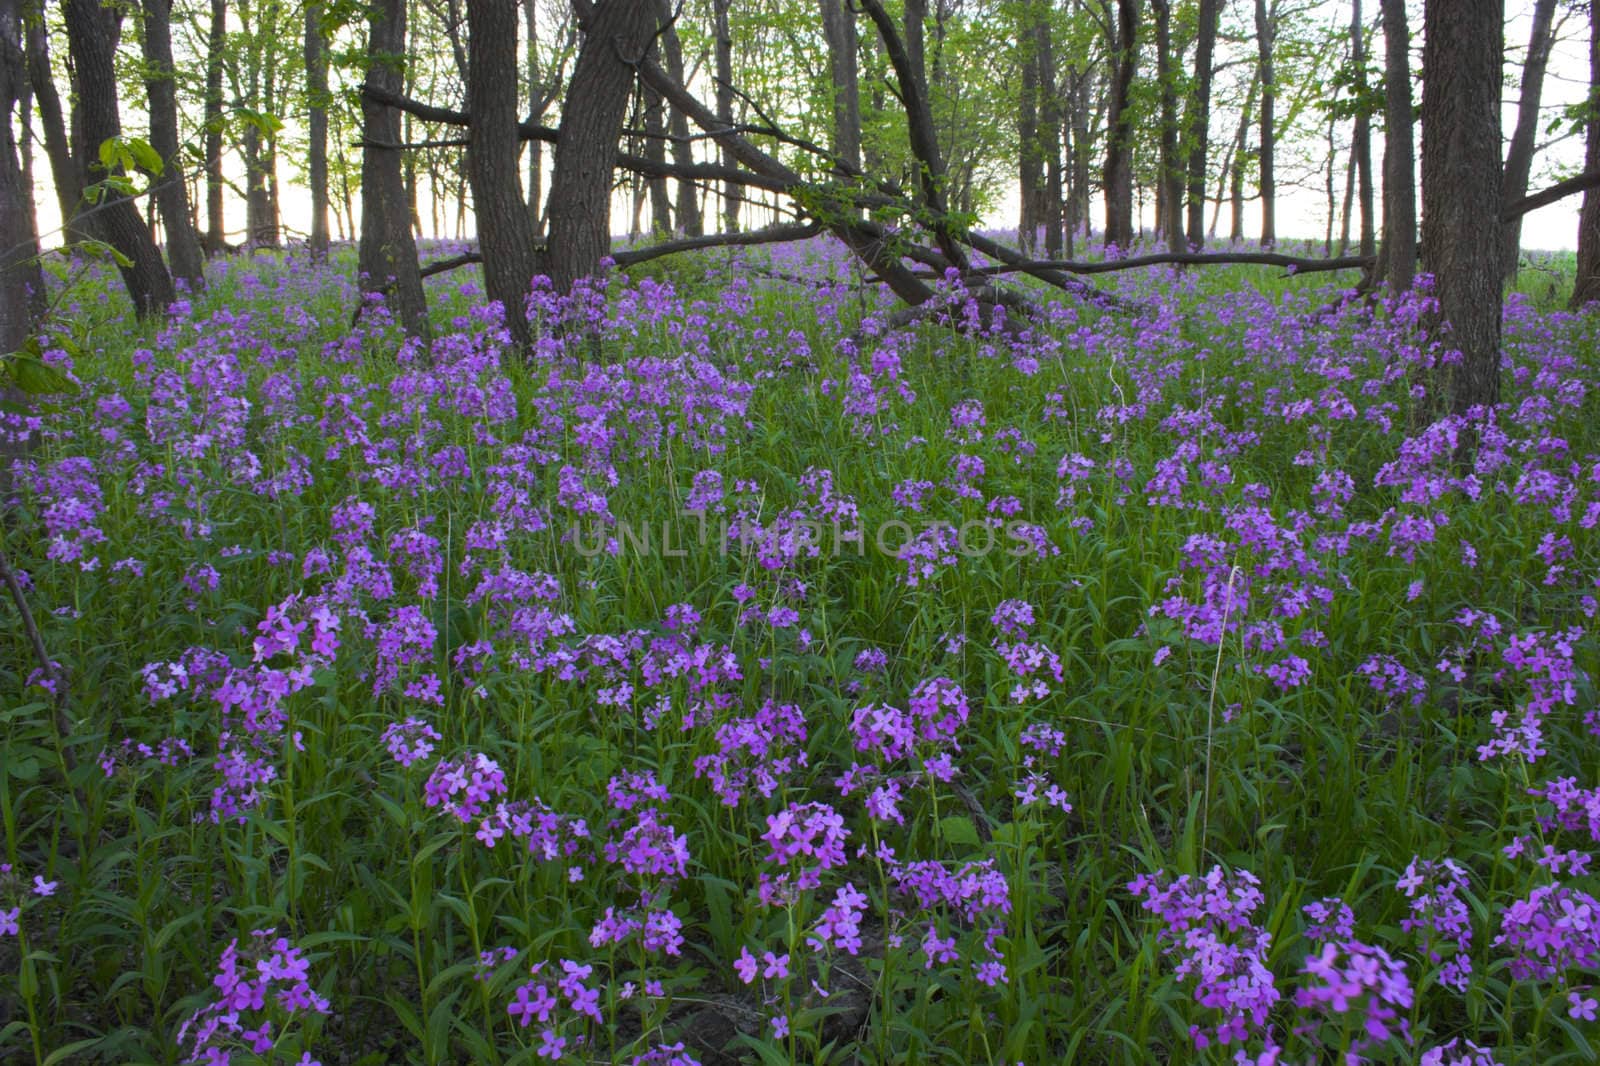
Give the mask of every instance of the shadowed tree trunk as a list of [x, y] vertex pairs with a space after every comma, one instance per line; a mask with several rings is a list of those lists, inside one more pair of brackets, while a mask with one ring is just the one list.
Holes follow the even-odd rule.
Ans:
[[[400, 112], [363, 94], [363, 142], [361, 232], [359, 254], [362, 292], [387, 292], [387, 305], [396, 321], [412, 336], [426, 336], [428, 329], [425, 298], [422, 287], [414, 238], [408, 221], [400, 149], [401, 127]], [[397, 94], [403, 88], [406, 0], [375, 0], [370, 9], [367, 85]]]
[[[540, 72], [538, 52], [538, 0], [524, 0], [526, 64], [529, 97], [534, 109], [533, 118], [535, 122], [541, 121], [545, 91]], [[527, 208], [535, 237], [543, 233], [543, 143], [537, 140], [529, 142], [526, 196]]]
[[1259, 133], [1259, 189], [1262, 206], [1261, 243], [1263, 248], [1272, 248], [1276, 243], [1275, 114], [1275, 77], [1273, 61], [1275, 30], [1273, 13], [1269, 11], [1266, 0], [1255, 0], [1254, 12], [1258, 47], [1258, 64], [1257, 77], [1260, 88]]
[[667, 130], [665, 101], [656, 93], [645, 88], [642, 94], [644, 128], [648, 135], [644, 144], [644, 153], [648, 159], [662, 167], [662, 172], [647, 179], [651, 210], [651, 231], [658, 235], [670, 235], [673, 229], [671, 217], [671, 193], [668, 180], [664, 173], [667, 156]]
[[[715, 48], [715, 103], [717, 118], [727, 127], [733, 126], [732, 41], [729, 14], [731, 0], [713, 0]], [[723, 227], [726, 232], [736, 232], [739, 228], [739, 213], [741, 190], [735, 182], [726, 182], [723, 187]], [[724, 167], [733, 166], [733, 159], [724, 146], [721, 153], [721, 162]]]
[[508, 329], [519, 346], [530, 343], [525, 307], [534, 272], [534, 234], [522, 197], [518, 173], [520, 157], [518, 95], [506, 89], [517, 81], [517, 14], [514, 5], [503, 0], [467, 0], [469, 58], [467, 96], [469, 124], [467, 162], [487, 295], [502, 304]]
[[927, 88], [925, 54], [925, 26], [927, 15], [927, 0], [904, 0], [904, 29], [905, 47], [913, 72], [923, 96], [927, 97]]
[[[1553, 29], [1555, 0], [1537, 0], [1534, 6], [1533, 21], [1521, 79], [1517, 121], [1506, 152], [1502, 195], [1504, 204], [1511, 204], [1527, 195], [1539, 122], [1539, 109], [1546, 69], [1554, 41]], [[1507, 282], [1514, 281], [1520, 252], [1521, 215], [1503, 224], [1502, 278]]]
[[1444, 369], [1449, 407], [1455, 413], [1498, 402], [1500, 388], [1501, 248], [1500, 90], [1503, 59], [1503, 0], [1426, 0], [1425, 11], [1422, 176], [1422, 250], [1424, 262], [1435, 277], [1443, 344], [1459, 353], [1459, 360]]
[[226, 248], [226, 227], [224, 213], [225, 182], [223, 172], [223, 151], [224, 113], [223, 80], [226, 43], [226, 0], [211, 0], [206, 64], [204, 149], [207, 207], [206, 251], [214, 256]]
[[[861, 169], [861, 123], [857, 61], [858, 35], [854, 17], [848, 6], [848, 0], [821, 0], [822, 23], [828, 50], [832, 89], [832, 149], [835, 155], [857, 170]], [[669, 51], [668, 71], [682, 81], [681, 60], [677, 71], [673, 70]]]
[[68, 242], [80, 240], [88, 234], [85, 228], [74, 224], [73, 219], [83, 207], [84, 166], [77, 158], [68, 132], [65, 114], [55, 84], [48, 48], [48, 41], [42, 18], [35, 16], [38, 8], [24, 5], [24, 35], [28, 76], [39, 112], [46, 153], [49, 158], [58, 205]]
[[[677, 227], [685, 236], [694, 237], [702, 235], [704, 231], [696, 186], [693, 180], [681, 177], [677, 183], [676, 207], [677, 213]], [[680, 108], [670, 106], [668, 116], [668, 129], [672, 137], [672, 157], [675, 166], [682, 168], [693, 166], [694, 160], [688, 120]], [[681, 44], [674, 26], [669, 25], [662, 34], [660, 43], [669, 75], [681, 84], [685, 76]], [[858, 149], [859, 155], [859, 113], [857, 113]], [[854, 59], [854, 51], [852, 47], [852, 64]]]
[[626, 0], [606, 0], [595, 5], [583, 24], [584, 37], [568, 90], [568, 99], [585, 101], [585, 107], [564, 112], [557, 140], [548, 214], [549, 230], [548, 274], [557, 291], [566, 293], [577, 279], [597, 273], [601, 258], [609, 254], [611, 182], [618, 141], [634, 84], [634, 69], [629, 62], [643, 56], [657, 25], [657, 5]]
[[[87, 178], [104, 171], [98, 156], [100, 145], [121, 135], [114, 60], [120, 29], [120, 11], [100, 6], [99, 0], [65, 0], [65, 11], [81, 141], [86, 149]], [[129, 196], [106, 187], [99, 201], [92, 231], [126, 258], [127, 264], [118, 266], [137, 313], [141, 316], [161, 315], [176, 297], [171, 277], [149, 231]]]
[[1020, 70], [1020, 88], [1017, 116], [1019, 204], [1018, 235], [1019, 247], [1030, 253], [1035, 249], [1040, 221], [1038, 211], [1043, 175], [1043, 153], [1039, 138], [1038, 106], [1038, 61], [1030, 34], [1019, 32]]
[[[1376, 250], [1374, 196], [1371, 166], [1371, 145], [1370, 118], [1364, 105], [1357, 109], [1354, 121], [1352, 159], [1356, 172], [1360, 227], [1359, 232], [1359, 251], [1362, 256], [1373, 256]], [[1361, 0], [1353, 0], [1350, 34], [1353, 64], [1358, 72], [1364, 72], [1366, 65], [1365, 32]]]
[[[13, 115], [27, 98], [29, 82], [22, 16], [22, 0], [0, 0], [0, 356], [21, 349], [33, 332], [44, 295], [31, 190], [24, 180], [18, 145], [14, 132]], [[8, 442], [0, 437], [0, 486], [4, 486], [9, 470]]]
[[315, 258], [326, 259], [329, 246], [328, 217], [327, 105], [328, 101], [328, 55], [322, 29], [323, 6], [320, 0], [309, 0], [305, 10], [305, 59], [309, 117], [308, 176], [312, 201], [312, 214], [309, 241], [310, 252]]
[[150, 145], [162, 159], [163, 170], [155, 180], [155, 191], [166, 236], [166, 250], [173, 274], [185, 281], [191, 292], [204, 289], [204, 254], [191, 215], [179, 138], [175, 79], [170, 33], [171, 0], [143, 0], [143, 49], [145, 64], [145, 81], [149, 104]]
[[1059, 258], [1062, 253], [1063, 173], [1061, 132], [1062, 128], [1062, 107], [1056, 77], [1053, 39], [1047, 8], [1033, 26], [1038, 60], [1040, 101], [1039, 115], [1040, 129], [1039, 133], [1045, 161], [1045, 181], [1040, 193], [1039, 219], [1045, 231], [1045, 250], [1047, 258]]
[[1159, 194], [1158, 228], [1169, 249], [1174, 252], [1185, 251], [1182, 202], [1183, 196], [1183, 173], [1178, 161], [1178, 145], [1179, 139], [1176, 86], [1171, 41], [1171, 0], [1152, 0], [1157, 40], [1158, 79], [1160, 86], [1161, 129], [1158, 170]]
[[[1600, 298], [1600, 189], [1591, 188], [1585, 191], [1579, 220], [1575, 283], [1569, 306], [1575, 309]], [[1600, 109], [1596, 106], [1600, 99], [1600, 4], [1592, 4], [1590, 10], [1590, 42], [1589, 51], [1590, 85], [1586, 125], [1585, 172], [1600, 171]]]
[[1417, 216], [1412, 125], [1410, 39], [1404, 0], [1380, 0], [1385, 36], [1385, 146], [1383, 164], [1383, 279], [1394, 293], [1409, 290], [1414, 276], [1417, 253]]
[[[0, 0], [0, 356], [22, 349], [35, 330], [44, 295], [31, 187], [24, 179], [19, 149], [13, 130], [13, 112], [26, 105], [30, 83], [22, 18], [22, 0]], [[5, 510], [11, 490], [12, 460], [24, 451], [29, 441], [0, 432], [0, 514]], [[0, 384], [0, 400], [14, 402], [22, 398], [13, 389]]]
[[1188, 164], [1188, 242], [1194, 249], [1204, 245], [1204, 216], [1208, 152], [1208, 135], [1215, 42], [1222, 0], [1199, 0], [1199, 8], [1195, 62], [1195, 88], [1190, 103], [1189, 120], [1187, 124], [1190, 149]]
[[1112, 66], [1112, 82], [1109, 93], [1107, 151], [1103, 180], [1106, 209], [1106, 243], [1126, 251], [1133, 244], [1132, 129], [1131, 92], [1137, 65], [1139, 8], [1138, 0], [1118, 0], [1116, 18], [1109, 50]]

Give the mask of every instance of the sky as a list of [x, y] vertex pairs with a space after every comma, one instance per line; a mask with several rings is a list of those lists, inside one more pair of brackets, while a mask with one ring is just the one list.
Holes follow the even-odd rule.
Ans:
[[[1541, 102], [1545, 124], [1557, 117], [1566, 106], [1582, 102], [1588, 91], [1587, 20], [1584, 13], [1558, 11], [1558, 19], [1565, 17], [1547, 74]], [[1278, 223], [1279, 239], [1322, 238], [1327, 220], [1326, 194], [1318, 177], [1313, 176], [1314, 185], [1293, 185], [1289, 167], [1280, 172]], [[1525, 215], [1522, 237], [1523, 248], [1543, 250], [1572, 249], [1575, 245], [1580, 195]], [[1503, 128], [1507, 139], [1515, 123], [1522, 55], [1526, 48], [1532, 0], [1507, 0], [1507, 83], [1504, 95]], [[1550, 145], [1537, 156], [1530, 190], [1536, 190], [1581, 170], [1583, 146], [1581, 134]], [[309, 228], [310, 202], [308, 189], [294, 179], [289, 161], [280, 161], [284, 224], [291, 233], [303, 233]], [[42, 150], [36, 152], [36, 203], [45, 245], [58, 245], [60, 221]], [[994, 209], [981, 220], [985, 227], [1001, 229], [1016, 226], [1018, 195], [1014, 187], [1005, 190]], [[1332, 21], [1348, 21], [1349, 0], [1322, 0], [1318, 15]], [[613, 230], [627, 231], [632, 203], [620, 194], [613, 207]], [[244, 205], [238, 197], [228, 197], [228, 222], [236, 237], [244, 228]], [[1260, 203], [1252, 201], [1246, 204], [1246, 236], [1259, 234]], [[1228, 138], [1234, 120], [1214, 117], [1213, 144]], [[1374, 136], [1374, 181], [1380, 180], [1382, 137]], [[1145, 204], [1142, 226], [1152, 225], [1153, 206]], [[1230, 215], [1225, 205], [1218, 228], [1226, 233]], [[420, 211], [427, 226], [431, 215], [426, 197]], [[1420, 62], [1420, 36], [1413, 50], [1414, 62]], [[293, 116], [286, 116], [291, 134], [297, 131]], [[1343, 163], [1337, 167], [1342, 200]], [[1541, 145], [1554, 137], [1541, 130]], [[229, 158], [230, 171], [239, 167], [238, 159]], [[1381, 34], [1372, 47], [1381, 52]], [[1413, 13], [1414, 34], [1421, 20]], [[1093, 209], [1098, 213], [1102, 204], [1097, 196]], [[1420, 99], [1420, 81], [1413, 94]], [[1238, 7], [1239, 0], [1230, 0], [1230, 7]], [[1215, 203], [1207, 208], [1208, 221]], [[1419, 129], [1414, 134], [1420, 147]], [[446, 216], [454, 218], [453, 206]]]

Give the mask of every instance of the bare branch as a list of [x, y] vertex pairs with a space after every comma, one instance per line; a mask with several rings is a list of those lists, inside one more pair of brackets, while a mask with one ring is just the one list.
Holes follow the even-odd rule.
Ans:
[[[1309, 258], [1270, 253], [1155, 253], [1147, 255], [1097, 261], [1066, 261], [1026, 260], [1002, 246], [974, 236], [973, 246], [980, 251], [1002, 259], [1004, 265], [975, 268], [965, 273], [975, 276], [990, 276], [1023, 271], [1039, 278], [1049, 273], [1086, 275], [1110, 273], [1163, 264], [1192, 265], [1217, 265], [1244, 264], [1282, 267], [1297, 274], [1371, 268], [1375, 257], [1352, 256], [1332, 258]], [[1011, 253], [1007, 255], [994, 255], [991, 248]]]
[[808, 239], [822, 231], [819, 223], [811, 222], [803, 224], [774, 226], [746, 232], [712, 234], [662, 243], [616, 253], [611, 257], [619, 268], [625, 268], [665, 256], [705, 248], [761, 245]]
[[1509, 221], [1577, 193], [1600, 187], [1600, 171], [1588, 171], [1558, 183], [1506, 206], [1502, 212], [1501, 221]]

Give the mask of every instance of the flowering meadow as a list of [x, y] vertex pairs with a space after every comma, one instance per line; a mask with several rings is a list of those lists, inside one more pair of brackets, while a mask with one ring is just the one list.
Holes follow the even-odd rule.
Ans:
[[1453, 356], [1423, 333], [1429, 296], [1339, 304], [1333, 282], [1236, 267], [1118, 274], [1112, 304], [1049, 299], [1050, 321], [1007, 332], [951, 283], [936, 315], [907, 325], [826, 241], [611, 275], [561, 300], [535, 287], [536, 350], [515, 353], [471, 274], [432, 278], [433, 341], [406, 341], [377, 304], [356, 319], [352, 254], [320, 266], [297, 254], [217, 261], [209, 291], [140, 326], [95, 273], [66, 290], [44, 356], [76, 385], [4, 423], [34, 441], [12, 476], [3, 546], [52, 664], [45, 666], [8, 597], [0, 625], [0, 1061], [22, 1063], [701, 1063], [1594, 1062], [1600, 1029], [1600, 644], [1600, 319], [1507, 301], [1504, 404], [1463, 417], [1441, 414], [1434, 382]]

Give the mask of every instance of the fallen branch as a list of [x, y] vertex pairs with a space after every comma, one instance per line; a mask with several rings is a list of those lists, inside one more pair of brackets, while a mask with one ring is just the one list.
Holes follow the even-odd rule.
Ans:
[[807, 239], [821, 232], [821, 224], [812, 222], [802, 224], [774, 226], [748, 232], [720, 233], [682, 239], [614, 253], [612, 258], [618, 268], [624, 268], [669, 255], [706, 248], [762, 245]]

